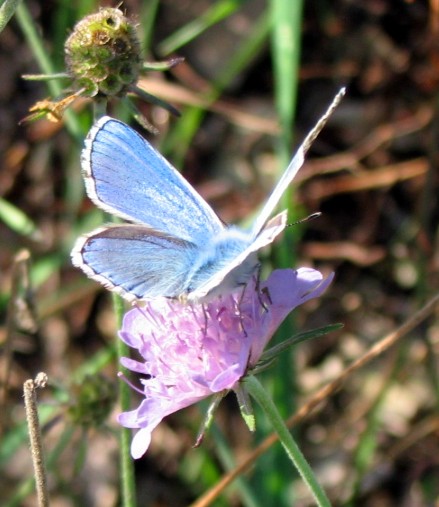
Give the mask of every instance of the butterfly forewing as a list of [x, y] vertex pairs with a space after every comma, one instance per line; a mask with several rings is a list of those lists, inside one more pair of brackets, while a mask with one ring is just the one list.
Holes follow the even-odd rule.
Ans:
[[271, 217], [283, 194], [292, 181], [303, 164], [305, 159], [305, 155], [316, 138], [341, 100], [345, 93], [345, 89], [343, 87], [336, 95], [325, 112], [308, 134], [296, 152], [287, 168], [284, 172], [255, 221], [252, 230], [254, 237], [260, 233], [268, 219]]
[[145, 140], [131, 128], [119, 121], [105, 116], [98, 121], [87, 136], [86, 145], [82, 155], [82, 164], [88, 196], [101, 208], [130, 221], [142, 224], [170, 235], [197, 243], [205, 241], [206, 237], [219, 233], [223, 228], [222, 223], [210, 207], [182, 176]]

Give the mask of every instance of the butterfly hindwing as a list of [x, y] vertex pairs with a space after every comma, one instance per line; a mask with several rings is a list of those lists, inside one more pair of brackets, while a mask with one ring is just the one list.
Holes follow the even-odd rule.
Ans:
[[197, 248], [193, 243], [160, 233], [144, 226], [125, 224], [99, 228], [88, 235], [79, 238], [72, 252], [72, 258], [73, 264], [81, 268], [90, 277], [129, 300], [146, 299], [161, 296], [176, 298], [186, 291], [187, 283], [187, 277], [197, 255]]

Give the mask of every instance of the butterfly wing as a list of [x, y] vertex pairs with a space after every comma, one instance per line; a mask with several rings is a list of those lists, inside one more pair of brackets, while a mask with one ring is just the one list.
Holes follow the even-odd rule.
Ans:
[[198, 253], [198, 247], [192, 243], [154, 230], [141, 225], [129, 224], [102, 227], [78, 239], [72, 251], [72, 261], [74, 265], [80, 268], [91, 278], [130, 301], [162, 296], [174, 298], [184, 293], [187, 286], [187, 277], [191, 267]]
[[342, 88], [336, 95], [323, 116], [319, 119], [317, 123], [309, 133], [298, 149], [296, 153], [258, 216], [252, 228], [253, 237], [256, 237], [263, 229], [267, 221], [272, 214], [281, 197], [303, 164], [306, 152], [308, 151], [313, 142], [320, 132], [345, 94], [345, 88]]
[[[78, 240], [72, 253], [73, 262], [89, 276], [130, 300], [150, 298], [159, 296], [174, 297], [185, 295], [189, 301], [199, 301], [247, 282], [257, 265], [256, 252], [271, 242], [286, 226], [286, 211], [268, 221], [281, 196], [303, 163], [305, 154], [343, 95], [342, 89], [327, 111], [304, 141], [256, 220], [242, 252], [231, 258], [224, 267], [212, 272], [211, 267], [199, 276], [195, 287], [190, 285], [190, 278], [194, 272], [193, 267], [209, 243], [219, 235], [228, 234], [223, 225], [210, 207], [165, 159], [131, 128], [119, 121], [106, 117], [99, 120], [88, 135], [82, 157], [82, 163], [88, 195], [100, 207], [123, 218], [146, 225], [125, 225], [102, 228]], [[230, 236], [230, 243], [221, 244], [223, 258], [228, 256], [236, 239]]]
[[149, 227], [190, 242], [203, 243], [207, 237], [217, 235], [224, 227], [218, 217], [206, 202], [176, 170], [139, 134], [123, 122], [104, 116], [96, 122], [87, 136], [81, 158], [87, 193], [91, 200], [99, 207], [110, 213], [133, 222], [143, 224]]
[[[283, 211], [271, 219], [257, 237], [252, 240], [248, 246], [222, 269], [209, 278], [188, 294], [187, 300], [193, 302], [203, 301], [220, 294], [229, 292], [241, 285], [245, 285], [257, 268], [258, 264], [256, 253], [262, 248], [272, 243], [277, 236], [283, 231], [286, 225], [287, 217], [287, 212]], [[229, 239], [233, 242], [233, 236]]]

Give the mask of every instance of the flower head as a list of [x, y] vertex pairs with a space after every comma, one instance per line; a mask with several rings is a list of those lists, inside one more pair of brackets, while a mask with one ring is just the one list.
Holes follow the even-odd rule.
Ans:
[[87, 16], [78, 22], [65, 44], [66, 62], [69, 73], [77, 82], [77, 86], [84, 89], [84, 94], [92, 97], [99, 94], [114, 96], [121, 95], [126, 92], [128, 86], [136, 83], [140, 73], [142, 63], [141, 58], [140, 43], [133, 23], [128, 20], [118, 8], [101, 8], [98, 12]]
[[312, 298], [319, 297], [332, 280], [332, 275], [324, 280], [320, 272], [307, 268], [275, 270], [268, 279], [257, 287], [256, 281], [252, 280], [245, 288], [225, 297], [220, 297], [204, 305], [187, 305], [164, 299], [156, 299], [147, 303], [145, 307], [135, 307], [125, 315], [119, 338], [140, 353], [141, 361], [122, 357], [122, 363], [126, 368], [142, 375], [141, 379], [143, 400], [137, 409], [119, 415], [120, 424], [129, 428], [139, 429], [132, 441], [131, 451], [133, 458], [139, 458], [146, 452], [151, 440], [151, 433], [164, 417], [213, 394], [235, 388], [248, 369], [256, 365], [266, 345], [280, 324], [293, 309]]
[[95, 99], [95, 104], [106, 104], [110, 98], [122, 98], [134, 112], [134, 118], [144, 127], [154, 133], [158, 132], [129, 99], [128, 93], [164, 108], [173, 114], [179, 115], [178, 111], [168, 103], [148, 93], [137, 85], [141, 73], [153, 70], [168, 70], [181, 62], [183, 58], [174, 58], [161, 62], [144, 62], [141, 53], [140, 42], [138, 38], [135, 23], [124, 15], [120, 9], [107, 7], [85, 17], [76, 24], [65, 44], [65, 62], [67, 72], [47, 75], [28, 75], [23, 77], [34, 80], [69, 79], [72, 83], [72, 90], [68, 89], [68, 94], [56, 100], [45, 99], [37, 102], [29, 110], [31, 114], [22, 121], [30, 121], [45, 117], [54, 122], [60, 121], [66, 109], [79, 97]]

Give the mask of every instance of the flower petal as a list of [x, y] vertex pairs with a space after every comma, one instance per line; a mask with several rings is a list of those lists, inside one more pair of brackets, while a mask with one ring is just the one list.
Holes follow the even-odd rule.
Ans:
[[137, 459], [143, 456], [148, 449], [151, 442], [151, 435], [154, 428], [158, 425], [160, 421], [158, 421], [156, 425], [143, 428], [136, 432], [132, 440], [131, 445], [131, 454], [134, 459]]

